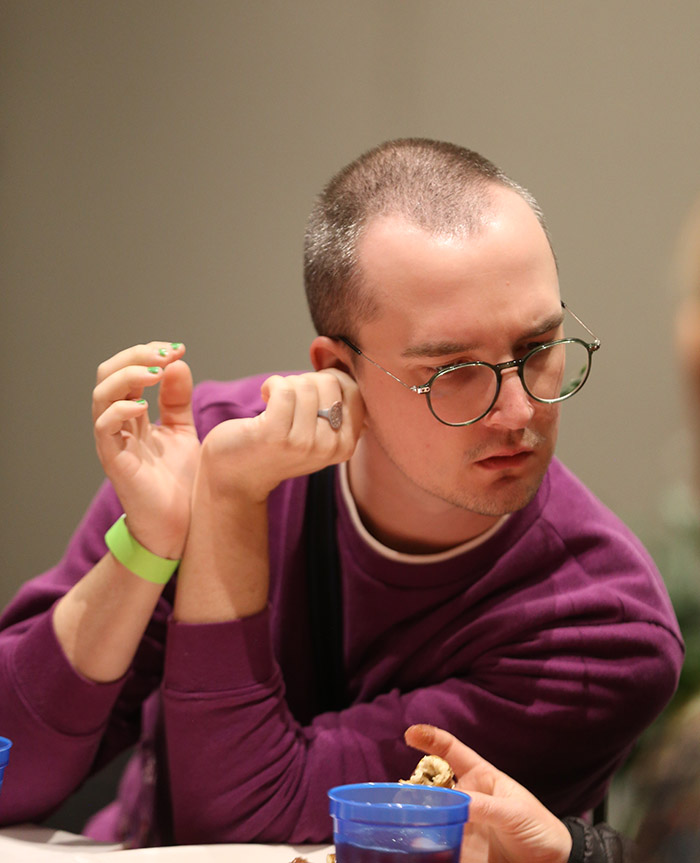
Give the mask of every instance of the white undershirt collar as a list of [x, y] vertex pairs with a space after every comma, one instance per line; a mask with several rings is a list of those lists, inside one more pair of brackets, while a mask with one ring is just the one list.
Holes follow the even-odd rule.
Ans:
[[341, 492], [353, 526], [362, 540], [377, 553], [388, 559], [404, 563], [422, 565], [446, 561], [472, 550], [484, 543], [494, 535], [503, 525], [510, 516], [506, 513], [490, 528], [482, 534], [455, 547], [441, 552], [422, 554], [411, 554], [394, 550], [383, 544], [370, 534], [362, 522], [349, 486], [347, 463], [340, 463], [339, 472]]

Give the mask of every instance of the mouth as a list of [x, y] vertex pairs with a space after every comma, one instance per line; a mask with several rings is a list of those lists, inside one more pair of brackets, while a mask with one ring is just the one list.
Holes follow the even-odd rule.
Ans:
[[491, 470], [495, 471], [500, 470], [517, 469], [526, 465], [534, 454], [533, 450], [528, 449], [524, 450], [505, 451], [496, 453], [486, 458], [478, 460], [474, 464], [486, 470]]

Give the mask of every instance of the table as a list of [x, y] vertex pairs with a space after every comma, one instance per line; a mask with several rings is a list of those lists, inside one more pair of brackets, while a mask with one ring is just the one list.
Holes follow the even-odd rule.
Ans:
[[178, 846], [125, 850], [119, 845], [100, 843], [79, 835], [30, 825], [19, 826], [0, 829], [0, 862], [5, 863], [290, 863], [296, 857], [303, 857], [310, 863], [326, 863], [326, 855], [333, 850], [333, 846], [308, 846], [233, 844]]

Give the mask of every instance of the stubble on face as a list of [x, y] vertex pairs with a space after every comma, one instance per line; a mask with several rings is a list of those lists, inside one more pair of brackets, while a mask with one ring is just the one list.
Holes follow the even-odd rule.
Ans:
[[[385, 442], [375, 428], [374, 437], [379, 447], [405, 481], [438, 501], [460, 510], [484, 517], [499, 517], [520, 510], [532, 501], [538, 491], [553, 455], [556, 435], [544, 435], [533, 429], [528, 429], [488, 441], [471, 448], [464, 453], [461, 464], [455, 464], [455, 475], [463, 474], [463, 482], [440, 482], [439, 478], [430, 472], [418, 473], [398, 461], [391, 446]], [[483, 470], [474, 464], [500, 448], [520, 447], [532, 450], [538, 463], [537, 469], [533, 466], [525, 472], [503, 470], [500, 474], [489, 479], [488, 483], [473, 482], [474, 473]]]

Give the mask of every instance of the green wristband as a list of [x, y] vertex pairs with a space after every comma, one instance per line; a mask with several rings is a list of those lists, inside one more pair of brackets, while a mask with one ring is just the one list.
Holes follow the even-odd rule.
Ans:
[[180, 561], [160, 557], [143, 547], [130, 533], [126, 524], [124, 513], [105, 534], [105, 542], [115, 559], [137, 576], [149, 582], [162, 585], [166, 584], [179, 565]]

